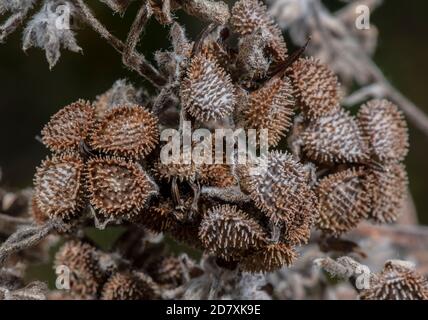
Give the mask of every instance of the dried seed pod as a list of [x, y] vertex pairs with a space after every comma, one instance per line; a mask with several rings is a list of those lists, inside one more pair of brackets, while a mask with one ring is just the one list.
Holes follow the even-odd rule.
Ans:
[[362, 291], [359, 296], [361, 300], [428, 300], [428, 283], [427, 279], [415, 271], [412, 267], [408, 266], [402, 261], [397, 261], [391, 260], [386, 263], [380, 275], [372, 280], [370, 288]]
[[327, 66], [312, 58], [302, 58], [293, 63], [293, 64], [289, 70], [289, 74], [294, 88], [296, 97], [300, 106], [306, 117], [310, 119], [315, 119], [332, 114], [340, 108], [340, 91], [337, 77]]
[[63, 266], [68, 268], [70, 271], [70, 288], [73, 295], [82, 299], [95, 299], [105, 280], [105, 275], [100, 267], [98, 263], [99, 253], [96, 248], [89, 244], [79, 241], [72, 240], [65, 243], [56, 254], [55, 259], [55, 268]]
[[406, 171], [404, 165], [400, 164], [391, 164], [389, 165], [384, 165], [382, 169], [376, 168], [371, 168], [369, 175], [369, 190], [372, 203], [372, 209], [369, 215], [369, 218], [379, 223], [387, 223], [394, 222], [398, 217], [404, 207], [407, 194], [407, 190], [408, 180]]
[[168, 200], [160, 200], [155, 203], [150, 205], [147, 209], [145, 207], [139, 216], [138, 215], [137, 221], [142, 224], [147, 228], [152, 231], [157, 233], [164, 232], [171, 230], [176, 223], [177, 223], [177, 219], [174, 210], [173, 204]]
[[170, 285], [179, 286], [184, 282], [183, 267], [182, 263], [179, 258], [171, 256], [169, 257], [163, 257], [159, 259], [150, 265], [149, 266], [147, 271], [156, 283], [163, 285]]
[[221, 1], [203, 0], [190, 0], [182, 1], [176, 1], [181, 4], [183, 9], [189, 14], [197, 17], [203, 20], [216, 23], [221, 25], [226, 24], [229, 19], [230, 15], [228, 6], [225, 2]]
[[180, 181], [194, 181], [198, 173], [198, 169], [196, 165], [192, 162], [190, 164], [178, 163], [173, 163], [165, 164], [160, 161], [155, 163], [153, 170], [154, 176], [161, 180], [165, 180], [169, 182], [175, 178]]
[[218, 120], [232, 113], [236, 101], [235, 92], [230, 76], [219, 66], [217, 62], [204, 56], [205, 55], [199, 54], [192, 59], [188, 68], [185, 79], [182, 81], [181, 92], [181, 96], [182, 104], [186, 111], [194, 117], [201, 121]]
[[44, 225], [42, 224], [46, 223], [49, 218], [46, 214], [39, 209], [36, 199], [37, 198], [33, 195], [31, 199], [29, 208], [30, 214], [35, 222], [39, 225]]
[[246, 128], [259, 130], [264, 129], [268, 129], [268, 142], [270, 146], [276, 146], [282, 137], [285, 136], [287, 131], [291, 125], [291, 120], [293, 113], [294, 102], [293, 102], [291, 86], [288, 79], [275, 78], [263, 87], [251, 93], [250, 95], [248, 104], [243, 112], [244, 122]]
[[54, 152], [75, 151], [79, 150], [79, 144], [86, 139], [90, 129], [94, 122], [94, 109], [89, 102], [80, 100], [63, 108], [51, 117], [50, 121], [46, 124], [42, 131], [42, 141], [48, 148]]
[[264, 49], [268, 44], [269, 35], [268, 32], [262, 29], [256, 29], [255, 31], [248, 35], [241, 37], [239, 45], [239, 51], [236, 64], [240, 71], [241, 78], [245, 80], [251, 80], [264, 78], [268, 71], [272, 60], [267, 56]]
[[367, 217], [371, 207], [371, 202], [370, 195], [368, 191], [369, 184], [367, 180], [367, 172], [362, 168], [357, 169], [352, 168], [327, 176], [320, 181], [316, 191], [318, 195], [319, 203], [319, 216], [316, 223], [317, 227], [324, 232], [335, 236], [339, 236], [344, 233], [356, 227], [362, 219]]
[[246, 214], [235, 206], [226, 205], [222, 205], [209, 209], [207, 214], [203, 219], [200, 225], [199, 232], [199, 236], [205, 248], [210, 252], [226, 260], [232, 260], [240, 257], [246, 250], [255, 250], [263, 246], [266, 242], [266, 236], [260, 225]]
[[35, 209], [52, 219], [57, 218], [66, 220], [74, 217], [79, 214], [84, 205], [83, 180], [83, 169], [84, 165], [82, 160], [78, 155], [70, 154], [64, 154], [59, 156], [54, 156], [43, 161], [37, 169], [34, 179], [34, 196]]
[[124, 218], [128, 219], [140, 214], [143, 207], [147, 199], [156, 191], [156, 187], [140, 165], [134, 162], [120, 158], [101, 157], [91, 159], [87, 162], [86, 169], [87, 188], [89, 193], [90, 202], [101, 214], [107, 218]]
[[394, 162], [404, 160], [408, 150], [409, 145], [408, 140], [408, 132], [407, 125], [402, 114], [394, 104], [386, 100], [372, 100], [360, 108], [358, 115], [358, 119], [362, 128], [363, 133], [368, 142], [375, 160], [383, 162]]
[[269, 37], [268, 49], [272, 52], [274, 59], [278, 61], [284, 61], [287, 57], [287, 48], [281, 30], [270, 15], [268, 14], [266, 6], [262, 4], [259, 0], [238, 0], [232, 9], [232, 13], [230, 23], [235, 31], [242, 36], [253, 33], [256, 29], [261, 29], [267, 33]]
[[303, 145], [303, 149], [307, 156], [311, 159], [318, 162], [331, 164], [332, 163], [360, 163], [368, 160], [368, 147], [360, 129], [354, 118], [346, 110], [340, 109], [338, 111], [327, 116], [323, 116], [312, 122], [308, 126], [302, 134]]
[[237, 183], [236, 179], [232, 174], [230, 165], [224, 164], [203, 164], [200, 168], [199, 174], [201, 182], [206, 185], [224, 188], [236, 185]]
[[89, 143], [92, 148], [110, 154], [130, 157], [138, 159], [144, 157], [152, 151], [159, 141], [158, 119], [149, 111], [141, 106], [135, 105], [131, 106], [127, 105], [110, 109], [101, 120], [97, 124], [91, 134]]
[[257, 175], [245, 174], [241, 178], [248, 190], [250, 195], [257, 207], [267, 214], [267, 215], [273, 222], [278, 223], [290, 220], [301, 207], [305, 198], [307, 189], [306, 174], [303, 165], [294, 159], [291, 154], [274, 151], [261, 158], [264, 171]]
[[292, 218], [284, 222], [284, 230], [281, 236], [281, 240], [285, 242], [288, 246], [294, 246], [306, 244], [309, 240], [311, 232], [311, 229], [315, 221], [319, 214], [317, 206], [318, 200], [315, 194], [308, 185], [304, 185], [302, 188], [302, 196], [304, 200], [300, 203], [300, 208], [296, 209]]
[[214, 61], [222, 68], [225, 70], [228, 70], [231, 63], [233, 63], [234, 59], [233, 55], [227, 51], [223, 45], [219, 43], [219, 39], [213, 36], [205, 40], [202, 46], [201, 50], [201, 54], [209, 60]]
[[241, 263], [240, 266], [243, 271], [254, 273], [265, 272], [272, 272], [285, 266], [290, 266], [295, 260], [297, 255], [293, 248], [283, 243], [273, 243], [261, 248], [261, 249], [256, 252], [244, 258]]
[[157, 299], [158, 295], [156, 285], [150, 277], [140, 272], [120, 272], [111, 276], [105, 284], [102, 290], [101, 298], [104, 300], [148, 300]]

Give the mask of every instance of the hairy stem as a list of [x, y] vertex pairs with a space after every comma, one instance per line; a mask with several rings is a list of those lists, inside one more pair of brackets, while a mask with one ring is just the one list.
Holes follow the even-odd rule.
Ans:
[[[78, 9], [88, 25], [110, 44], [114, 49], [123, 55], [126, 47], [124, 43], [113, 35], [99, 22], [90, 9], [83, 0], [74, 0]], [[130, 53], [130, 58], [126, 61], [131, 63], [126, 65], [151, 82], [154, 86], [159, 87], [163, 86], [166, 82], [166, 80], [160, 74], [157, 69], [147, 62], [143, 56], [134, 51]]]

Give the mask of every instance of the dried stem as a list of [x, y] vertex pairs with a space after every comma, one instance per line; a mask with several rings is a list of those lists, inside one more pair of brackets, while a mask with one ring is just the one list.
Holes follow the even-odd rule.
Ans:
[[136, 16], [129, 32], [127, 38], [123, 52], [123, 63], [126, 65], [133, 65], [139, 63], [132, 58], [135, 58], [134, 54], [137, 45], [139, 41], [145, 25], [149, 19], [152, 13], [151, 10], [146, 3], [143, 3], [138, 12]]
[[1, 43], [13, 32], [22, 24], [26, 17], [28, 12], [28, 9], [27, 11], [14, 13], [14, 14], [9, 17], [1, 26], [0, 24], [0, 43]]
[[4, 264], [7, 258], [14, 253], [25, 249], [31, 247], [35, 245], [43, 239], [54, 229], [58, 222], [52, 220], [41, 226], [27, 226], [22, 228], [18, 230], [13, 234], [4, 242], [0, 248], [0, 267]]
[[[121, 40], [117, 38], [113, 35], [99, 22], [90, 9], [83, 0], [75, 0], [77, 7], [86, 21], [86, 23], [103, 38], [117, 51], [123, 55], [125, 50], [126, 46]], [[149, 62], [147, 62], [143, 56], [134, 51], [128, 54], [129, 59], [126, 59], [126, 62], [131, 63], [126, 65], [131, 69], [135, 71], [148, 80], [157, 87], [163, 86], [166, 82], [166, 81], [160, 74], [157, 69], [152, 66]]]

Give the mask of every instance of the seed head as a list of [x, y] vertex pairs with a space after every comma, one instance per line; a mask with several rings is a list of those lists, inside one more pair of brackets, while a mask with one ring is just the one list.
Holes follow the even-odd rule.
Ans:
[[64, 266], [69, 268], [70, 272], [70, 287], [72, 294], [82, 299], [93, 299], [97, 297], [99, 290], [102, 286], [105, 276], [98, 263], [99, 254], [96, 248], [89, 244], [79, 241], [72, 240], [67, 242], [60, 248], [55, 257], [55, 267]]
[[389, 165], [384, 165], [382, 169], [373, 168], [370, 172], [369, 177], [369, 190], [372, 203], [372, 209], [369, 216], [371, 219], [379, 223], [388, 223], [393, 222], [397, 219], [403, 208], [406, 200], [408, 180], [406, 171], [404, 165], [400, 164], [391, 164]]
[[317, 220], [317, 227], [326, 233], [338, 236], [356, 227], [360, 220], [368, 216], [371, 207], [370, 203], [371, 201], [368, 189], [368, 185], [367, 176], [365, 170], [361, 168], [358, 169], [352, 168], [327, 176], [320, 181], [316, 191], [319, 201], [319, 216]]
[[428, 300], [428, 283], [427, 279], [418, 273], [412, 268], [399, 261], [393, 261], [393, 260], [386, 263], [383, 270], [380, 275], [373, 280], [369, 289], [363, 290], [360, 294], [360, 299], [365, 300]]
[[199, 174], [201, 182], [206, 185], [223, 188], [229, 187], [237, 184], [236, 178], [232, 174], [230, 165], [224, 164], [203, 164], [200, 168]]
[[86, 139], [90, 129], [94, 122], [94, 109], [90, 103], [82, 100], [80, 100], [63, 108], [51, 117], [50, 121], [46, 124], [42, 131], [42, 141], [52, 152], [76, 151], [78, 150], [80, 142]]
[[201, 54], [199, 54], [192, 59], [187, 70], [186, 76], [182, 83], [181, 90], [181, 96], [182, 104], [187, 112], [200, 121], [218, 120], [232, 113], [235, 103], [235, 91], [230, 77], [218, 64], [215, 60], [208, 58]]
[[284, 61], [287, 57], [287, 48], [281, 30], [270, 15], [268, 14], [266, 6], [262, 4], [259, 0], [238, 0], [232, 9], [232, 13], [230, 23], [235, 31], [242, 36], [251, 34], [258, 29], [261, 29], [267, 33], [269, 37], [269, 41], [268, 48], [275, 60], [280, 61]]
[[158, 160], [154, 166], [153, 171], [155, 176], [160, 179], [170, 182], [174, 178], [180, 181], [195, 181], [198, 171], [197, 166], [192, 161], [190, 164], [178, 163], [173, 163], [165, 164]]
[[306, 175], [303, 165], [296, 161], [291, 154], [274, 151], [261, 159], [266, 171], [256, 175], [244, 174], [241, 179], [248, 190], [250, 195], [257, 207], [267, 214], [268, 217], [275, 223], [289, 221], [301, 207], [307, 194]]
[[259, 130], [264, 129], [269, 129], [268, 141], [270, 146], [276, 146], [282, 137], [285, 136], [287, 131], [291, 125], [291, 119], [293, 112], [294, 103], [291, 95], [292, 91], [289, 81], [287, 78], [282, 79], [276, 78], [263, 87], [251, 93], [249, 99], [248, 104], [244, 110], [243, 115], [246, 128]]
[[146, 300], [157, 299], [158, 297], [156, 285], [150, 277], [140, 272], [120, 272], [111, 276], [105, 284], [102, 290], [101, 298], [104, 300]]
[[314, 119], [331, 114], [340, 108], [339, 102], [340, 104], [339, 84], [336, 76], [327, 66], [312, 58], [301, 58], [294, 63], [290, 69], [289, 75], [292, 81], [296, 96], [299, 104], [306, 117], [310, 119]]
[[141, 214], [141, 210], [149, 197], [155, 190], [154, 184], [139, 164], [122, 158], [99, 157], [91, 159], [87, 162], [86, 171], [87, 188], [89, 193], [90, 202], [101, 214], [107, 218], [113, 217], [116, 218], [128, 218]]
[[37, 198], [33, 195], [30, 202], [29, 210], [32, 217], [35, 222], [39, 225], [43, 225], [49, 218], [46, 214], [39, 209], [36, 199]]
[[364, 135], [369, 143], [372, 154], [375, 160], [382, 162], [390, 162], [403, 161], [408, 151], [408, 131], [406, 123], [402, 114], [396, 106], [387, 100], [372, 100], [361, 107], [358, 115], [358, 119]]
[[240, 265], [242, 270], [248, 272], [254, 273], [265, 272], [272, 272], [285, 266], [290, 266], [296, 258], [296, 253], [293, 248], [283, 243], [273, 243], [265, 246], [260, 249], [254, 253], [244, 258]]
[[290, 246], [299, 246], [307, 243], [310, 237], [311, 229], [314, 223], [316, 218], [318, 217], [317, 198], [315, 194], [308, 185], [304, 185], [301, 192], [302, 196], [302, 200], [299, 207], [294, 212], [294, 216], [290, 219], [284, 221], [284, 231], [280, 239]]
[[202, 220], [199, 231], [199, 236], [205, 248], [210, 252], [226, 260], [232, 260], [240, 257], [245, 251], [258, 249], [266, 243], [266, 236], [260, 225], [246, 214], [235, 206], [226, 205], [222, 205], [209, 209], [207, 214]]
[[43, 161], [37, 169], [34, 179], [34, 200], [35, 210], [41, 212], [50, 218], [69, 219], [78, 215], [84, 204], [83, 181], [83, 161], [78, 155], [72, 154], [62, 154], [64, 155], [54, 156]]
[[90, 146], [95, 150], [101, 151], [110, 154], [130, 157], [138, 159], [144, 157], [152, 151], [159, 141], [158, 119], [150, 112], [146, 109], [138, 105], [117, 107], [107, 112], [105, 116], [97, 124], [91, 134], [90, 141]]
[[368, 160], [368, 148], [361, 131], [355, 119], [345, 110], [339, 109], [338, 111], [326, 116], [321, 117], [310, 123], [306, 130], [302, 133], [303, 149], [308, 157], [315, 161], [323, 163], [359, 163]]

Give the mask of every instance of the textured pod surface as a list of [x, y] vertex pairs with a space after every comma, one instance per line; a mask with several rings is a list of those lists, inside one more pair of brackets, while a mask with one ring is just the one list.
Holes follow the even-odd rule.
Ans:
[[365, 300], [428, 300], [428, 282], [426, 278], [416, 272], [414, 269], [407, 266], [390, 261], [386, 263], [380, 275], [372, 281], [369, 289], [363, 290], [360, 294], [360, 299]]
[[90, 146], [94, 149], [115, 155], [132, 157], [137, 159], [145, 156], [152, 151], [159, 141], [158, 119], [148, 110], [138, 105], [117, 107], [107, 112], [103, 118], [98, 122], [90, 137]]
[[163, 200], [149, 206], [148, 208], [144, 208], [139, 216], [137, 221], [153, 232], [165, 232], [171, 230], [177, 221], [172, 202], [168, 200]]
[[158, 297], [156, 285], [150, 277], [140, 272], [120, 272], [111, 276], [105, 284], [102, 290], [101, 298], [104, 300], [146, 300], [159, 298]]
[[103, 283], [104, 279], [104, 274], [98, 264], [99, 255], [96, 248], [89, 244], [79, 241], [72, 240], [67, 242], [60, 248], [55, 257], [55, 267], [66, 266], [70, 271], [70, 285], [71, 293], [75, 296], [82, 299], [92, 299], [96, 298]]
[[238, 0], [232, 9], [232, 13], [230, 23], [235, 31], [242, 36], [250, 34], [260, 28], [268, 33], [269, 37], [269, 42], [268, 47], [276, 61], [284, 61], [287, 56], [287, 48], [281, 30], [274, 21], [272, 17], [268, 14], [266, 6], [258, 0]]
[[203, 20], [209, 21], [221, 25], [226, 24], [230, 16], [229, 9], [227, 3], [220, 1], [193, 0], [192, 0], [188, 0], [184, 1], [180, 1], [183, 9], [189, 14], [197, 17]]
[[336, 111], [340, 108], [340, 102], [339, 85], [337, 77], [329, 68], [313, 58], [301, 58], [294, 63], [290, 69], [289, 75], [292, 81], [296, 96], [301, 107], [305, 115], [311, 119], [316, 119]]
[[82, 160], [79, 156], [71, 154], [65, 154], [60, 156], [54, 156], [43, 161], [37, 169], [34, 179], [34, 201], [37, 209], [51, 218], [69, 219], [77, 215], [84, 205], [83, 180], [83, 170], [84, 165]]
[[48, 216], [39, 209], [36, 198], [33, 194], [30, 203], [29, 211], [31, 216], [36, 223], [36, 224], [41, 225], [43, 225], [49, 218]]
[[194, 162], [189, 163], [191, 164], [177, 163], [173, 163], [165, 164], [160, 161], [155, 163], [153, 170], [155, 176], [161, 180], [170, 181], [174, 178], [180, 181], [194, 181], [198, 173], [198, 169]]
[[324, 116], [310, 123], [306, 130], [302, 133], [303, 149], [308, 157], [315, 161], [323, 163], [357, 163], [366, 161], [368, 158], [368, 147], [360, 129], [354, 118], [346, 110], [340, 109], [338, 111], [326, 116]]
[[118, 218], [129, 218], [139, 214], [149, 196], [156, 190], [154, 184], [139, 164], [120, 158], [112, 158], [106, 157], [104, 158], [94, 158], [88, 161], [86, 168], [87, 187], [90, 197], [90, 203], [103, 215], [107, 218], [111, 217]]
[[207, 185], [223, 188], [229, 187], [237, 184], [237, 180], [232, 174], [230, 165], [224, 164], [203, 164], [200, 168], [199, 174], [201, 182]]
[[368, 193], [369, 184], [365, 170], [352, 168], [327, 176], [320, 181], [316, 191], [318, 195], [319, 203], [319, 216], [316, 223], [318, 228], [326, 233], [338, 236], [354, 228], [362, 219], [367, 217], [371, 207], [371, 201], [369, 191]]
[[194, 117], [201, 121], [218, 120], [232, 113], [236, 101], [235, 94], [235, 90], [230, 77], [213, 59], [208, 58], [203, 55], [199, 54], [192, 59], [186, 73], [186, 76], [181, 85], [181, 96], [182, 104], [186, 111]]
[[293, 262], [296, 259], [297, 255], [293, 248], [285, 244], [281, 243], [274, 243], [266, 246], [262, 248], [256, 252], [248, 256], [242, 261], [240, 265], [242, 270], [248, 272], [256, 273], [261, 272], [272, 272], [285, 266], [290, 266]]
[[183, 267], [182, 263], [179, 258], [174, 257], [163, 257], [153, 263], [149, 266], [147, 271], [156, 283], [163, 285], [172, 285], [177, 286], [183, 283], [185, 279], [183, 272]]
[[244, 115], [243, 115], [246, 128], [259, 130], [264, 129], [268, 129], [268, 141], [270, 146], [276, 146], [282, 137], [286, 135], [287, 131], [291, 125], [291, 118], [293, 114], [294, 102], [291, 94], [292, 92], [291, 86], [287, 78], [283, 79], [277, 78], [258, 90], [251, 93], [249, 99], [248, 104], [244, 110]]
[[298, 209], [294, 211], [294, 214], [292, 218], [284, 221], [284, 230], [281, 239], [290, 246], [294, 246], [306, 244], [309, 240], [311, 232], [311, 229], [315, 221], [319, 214], [317, 206], [318, 200], [315, 194], [308, 185], [302, 187], [301, 195], [303, 199]]
[[243, 185], [245, 185], [257, 207], [267, 214], [270, 219], [276, 223], [279, 222], [290, 221], [294, 215], [301, 207], [305, 199], [306, 193], [305, 169], [302, 164], [295, 160], [291, 154], [275, 151], [270, 153], [262, 158], [266, 166], [264, 171], [257, 175], [252, 175], [248, 173], [244, 174], [241, 179]]
[[199, 232], [199, 236], [205, 248], [210, 252], [226, 260], [237, 258], [244, 252], [250, 249], [257, 249], [266, 243], [266, 236], [260, 225], [246, 214], [235, 206], [224, 205], [211, 208], [203, 219], [200, 226]]
[[94, 122], [94, 109], [89, 102], [80, 100], [63, 108], [55, 114], [45, 126], [42, 131], [42, 141], [48, 148], [54, 152], [75, 151], [79, 150], [79, 144], [86, 139], [90, 129]]
[[383, 168], [375, 168], [371, 170], [369, 178], [369, 188], [372, 204], [372, 209], [369, 216], [371, 219], [379, 223], [394, 222], [398, 217], [405, 205], [407, 194], [408, 177], [404, 165], [400, 164], [383, 165]]
[[404, 117], [397, 107], [392, 103], [386, 100], [372, 100], [360, 108], [358, 115], [358, 119], [362, 128], [363, 133], [369, 144], [373, 156], [375, 160], [383, 162], [391, 162], [404, 160], [407, 154], [409, 145], [408, 140], [408, 129]]

